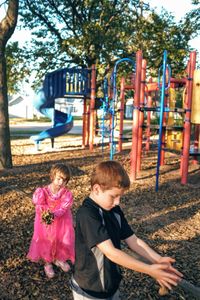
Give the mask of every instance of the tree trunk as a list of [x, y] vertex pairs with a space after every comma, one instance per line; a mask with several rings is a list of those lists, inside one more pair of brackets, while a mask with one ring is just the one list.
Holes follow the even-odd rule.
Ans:
[[8, 168], [12, 168], [12, 158], [11, 154], [10, 135], [9, 124], [8, 107], [7, 84], [6, 67], [5, 48], [8, 41], [12, 35], [15, 29], [17, 23], [19, 0], [9, 0], [8, 4], [8, 8], [5, 16], [0, 23], [0, 169]]

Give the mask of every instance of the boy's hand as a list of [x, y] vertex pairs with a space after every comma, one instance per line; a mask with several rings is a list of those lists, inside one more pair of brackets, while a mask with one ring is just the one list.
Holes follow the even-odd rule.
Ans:
[[174, 273], [180, 277], [183, 277], [183, 274], [173, 267], [172, 264], [172, 263], [176, 262], [174, 261], [176, 260], [170, 257], [160, 257], [160, 258], [157, 263], [166, 264], [168, 265], [168, 270], [166, 271], [173, 273]]
[[164, 256], [163, 258], [162, 256], [155, 262], [157, 263], [161, 264], [160, 263], [170, 264], [170, 265], [175, 262], [175, 258], [174, 260], [173, 258]]
[[172, 289], [172, 286], [177, 286], [178, 282], [181, 280], [183, 275], [169, 264], [170, 263], [162, 263], [160, 264], [154, 264], [150, 265], [150, 270], [149, 275], [156, 279], [161, 286], [164, 286], [170, 290]]

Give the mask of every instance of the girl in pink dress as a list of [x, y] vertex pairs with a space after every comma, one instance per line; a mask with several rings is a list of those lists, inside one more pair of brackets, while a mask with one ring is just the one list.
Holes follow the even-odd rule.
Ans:
[[74, 264], [75, 253], [74, 255], [74, 235], [73, 220], [71, 211], [71, 207], [73, 203], [72, 193], [65, 187], [70, 178], [70, 171], [67, 165], [61, 164], [56, 164], [51, 169], [50, 173], [51, 183], [47, 186], [41, 188], [37, 188], [33, 196], [33, 202], [35, 206], [35, 212], [36, 210], [34, 225], [34, 232], [27, 257], [34, 262], [38, 262], [41, 258], [45, 263], [44, 269], [48, 278], [53, 278], [55, 274], [53, 268], [53, 264], [61, 268], [65, 272], [69, 271], [70, 267], [66, 260], [70, 260]]

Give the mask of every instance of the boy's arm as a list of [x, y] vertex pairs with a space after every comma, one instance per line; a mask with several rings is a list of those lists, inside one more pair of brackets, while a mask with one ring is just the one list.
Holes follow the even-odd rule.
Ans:
[[[160, 255], [155, 251], [146, 243], [142, 240], [138, 238], [134, 233], [133, 235], [126, 239], [125, 241], [130, 249], [137, 253], [137, 254], [143, 258], [145, 258], [148, 263], [164, 263], [169, 265], [170, 271], [175, 272], [176, 272], [176, 269], [175, 269], [170, 265], [175, 262], [175, 259], [174, 259], [170, 257], [164, 257]], [[179, 272], [176, 274], [180, 275]]]
[[[160, 255], [155, 251], [146, 243], [142, 240], [138, 238], [134, 233], [133, 235], [126, 239], [125, 241], [131, 250], [132, 250], [140, 256], [136, 258], [148, 264], [152, 263], [153, 264], [165, 264], [168, 266], [167, 271], [175, 274], [182, 277], [183, 276], [179, 271], [175, 269], [172, 265], [175, 261], [176, 260], [171, 257], [164, 256], [164, 257]], [[162, 281], [159, 281], [158, 279], [159, 284], [162, 285]]]
[[98, 248], [103, 252], [106, 257], [115, 263], [126, 268], [139, 272], [147, 274], [155, 279], [160, 282], [162, 282], [162, 286], [163, 285], [169, 289], [171, 289], [173, 284], [175, 287], [180, 279], [181, 274], [177, 271], [180, 275], [175, 274], [174, 272], [170, 273], [168, 269], [169, 268], [168, 264], [154, 264], [150, 265], [146, 263], [140, 261], [119, 249], [115, 248], [111, 240], [109, 239], [97, 245]]
[[[125, 241], [129, 248], [141, 256], [147, 259], [147, 261], [154, 263], [159, 263], [161, 258], [162, 258], [161, 255], [160, 255], [147, 245], [144, 241], [140, 239], [134, 234], [133, 235], [126, 239]], [[174, 260], [173, 261], [174, 263]]]

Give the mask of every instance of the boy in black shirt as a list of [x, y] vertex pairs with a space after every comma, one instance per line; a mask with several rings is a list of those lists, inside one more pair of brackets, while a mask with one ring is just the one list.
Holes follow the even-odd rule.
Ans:
[[[119, 300], [119, 286], [121, 278], [120, 266], [147, 274], [157, 280], [160, 285], [170, 289], [178, 283], [183, 275], [171, 266], [175, 259], [168, 257], [162, 257], [152, 249], [143, 241], [136, 236], [128, 224], [126, 219], [119, 205], [120, 201], [120, 197], [130, 186], [130, 180], [124, 168], [117, 161], [105, 161], [97, 165], [91, 177], [91, 192], [89, 197], [85, 199], [76, 216], [76, 235], [75, 252], [76, 256], [72, 281], [72, 289], [74, 300], [98, 299], [111, 300]], [[121, 250], [121, 240], [125, 241], [129, 248], [145, 258], [153, 264], [149, 265], [134, 258]]]

